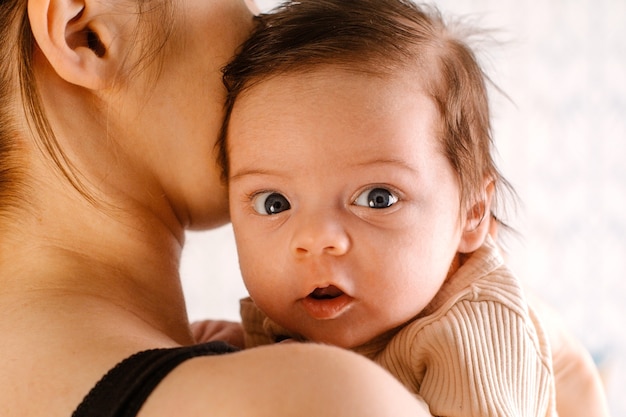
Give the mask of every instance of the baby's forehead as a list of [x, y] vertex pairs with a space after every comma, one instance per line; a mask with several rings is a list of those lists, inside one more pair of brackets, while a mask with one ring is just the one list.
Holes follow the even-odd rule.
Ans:
[[379, 132], [382, 138], [393, 137], [399, 127], [411, 125], [414, 129], [438, 136], [440, 116], [436, 103], [424, 90], [420, 82], [405, 72], [386, 74], [359, 71], [352, 68], [338, 68], [334, 66], [319, 66], [314, 70], [285, 72], [265, 79], [249, 87], [238, 99], [231, 116], [233, 133], [241, 134], [248, 130], [279, 130], [281, 136], [286, 129], [300, 129], [306, 125], [312, 130], [321, 131], [325, 125], [334, 127], [332, 133], [341, 134], [347, 129], [358, 130], [365, 135], [373, 131]]
[[[397, 120], [409, 118], [417, 118], [426, 112], [430, 119], [429, 124], [434, 130], [435, 136], [440, 137], [442, 115], [435, 99], [426, 89], [427, 82], [417, 73], [404, 67], [389, 68], [372, 70], [371, 66], [367, 67], [327, 64], [282, 71], [256, 81], [241, 92], [233, 109], [236, 120], [258, 118], [259, 112], [272, 114], [279, 119], [285, 112], [306, 106], [311, 106], [309, 99], [315, 96], [317, 105], [338, 109], [336, 113], [325, 114], [328, 118], [343, 117], [348, 120], [358, 116], [354, 113], [363, 113], [364, 117], [375, 117], [382, 121], [384, 117], [390, 121], [390, 114]], [[352, 104], [339, 108], [339, 102]], [[301, 117], [307, 117], [307, 112]]]
[[432, 72], [417, 66], [412, 66], [397, 62], [380, 62], [369, 59], [339, 61], [337, 62], [313, 62], [308, 64], [304, 62], [299, 65], [286, 68], [278, 68], [273, 71], [248, 79], [237, 98], [247, 95], [252, 90], [257, 94], [265, 88], [257, 88], [277, 79], [282, 80], [277, 83], [279, 84], [284, 80], [299, 80], [295, 85], [306, 86], [307, 81], [317, 78], [327, 79], [336, 81], [335, 85], [328, 83], [327, 88], [339, 87], [343, 83], [352, 79], [370, 79], [379, 82], [392, 84], [403, 83], [406, 87], [405, 94], [423, 94], [430, 97], [430, 88], [433, 84]]
[[[334, 65], [319, 65], [304, 70], [288, 71], [283, 71], [256, 81], [247, 86], [238, 97], [236, 101], [257, 102], [260, 106], [266, 101], [277, 100], [288, 101], [298, 95], [307, 99], [311, 96], [328, 99], [355, 98], [365, 98], [369, 101], [382, 103], [417, 95], [427, 96], [418, 77], [413, 76], [404, 72], [384, 72], [364, 71], [355, 67], [346, 67]], [[302, 102], [294, 101], [292, 105], [297, 106]], [[334, 105], [331, 100], [324, 105]], [[234, 111], [240, 106], [236, 103]]]

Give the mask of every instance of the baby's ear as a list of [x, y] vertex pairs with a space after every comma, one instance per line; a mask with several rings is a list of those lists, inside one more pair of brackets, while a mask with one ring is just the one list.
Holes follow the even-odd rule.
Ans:
[[110, 52], [112, 40], [119, 37], [115, 31], [121, 28], [120, 14], [111, 10], [113, 2], [97, 0], [28, 0], [28, 13], [33, 34], [39, 48], [57, 74], [67, 82], [91, 89], [99, 89], [108, 86], [117, 70], [114, 66], [117, 60]]
[[463, 253], [469, 253], [473, 252], [482, 246], [490, 230], [491, 210], [492, 201], [495, 188], [494, 181], [490, 179], [486, 181], [482, 191], [482, 197], [478, 200], [466, 211], [465, 215], [463, 233], [459, 245], [458, 252]]

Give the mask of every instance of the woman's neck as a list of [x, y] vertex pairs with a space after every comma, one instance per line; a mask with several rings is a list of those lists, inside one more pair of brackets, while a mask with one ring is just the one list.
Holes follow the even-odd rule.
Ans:
[[[162, 343], [184, 344], [191, 342], [183, 296], [178, 273], [184, 231], [182, 226], [172, 227], [175, 222], [143, 209], [139, 204], [114, 202], [109, 206], [97, 208], [73, 191], [40, 188], [32, 208], [24, 209], [18, 222], [3, 227], [3, 232], [0, 238], [0, 302], [28, 303], [43, 308], [49, 302], [62, 304], [75, 313], [76, 325], [81, 326], [81, 321], [87, 320], [94, 329], [101, 327], [110, 333], [104, 337], [144, 333], [146, 340], [153, 338], [155, 344]], [[70, 321], [71, 315], [61, 315], [57, 319]], [[111, 326], [111, 317], [118, 317], [118, 324]], [[58, 325], [71, 326], [69, 321]], [[32, 308], [28, 313], [37, 314]]]

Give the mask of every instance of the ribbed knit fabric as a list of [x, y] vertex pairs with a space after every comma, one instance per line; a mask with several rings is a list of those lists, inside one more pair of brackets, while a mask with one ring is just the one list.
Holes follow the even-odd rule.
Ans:
[[[386, 368], [413, 392], [427, 403], [432, 414], [438, 416], [556, 416], [554, 383], [549, 343], [540, 323], [526, 303], [522, 290], [517, 280], [505, 266], [494, 243], [489, 239], [481, 248], [470, 256], [459, 269], [442, 287], [433, 301], [417, 318], [406, 325], [355, 349]], [[249, 300], [242, 302], [242, 316], [248, 342], [267, 343], [273, 339], [280, 328], [268, 319]]]

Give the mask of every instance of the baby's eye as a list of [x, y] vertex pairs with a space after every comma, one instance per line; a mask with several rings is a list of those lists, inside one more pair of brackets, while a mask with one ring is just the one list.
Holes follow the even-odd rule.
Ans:
[[365, 206], [376, 209], [382, 209], [390, 207], [398, 201], [398, 197], [390, 191], [384, 188], [378, 188], [367, 189], [363, 192], [355, 199], [354, 204], [358, 206]]
[[256, 212], [263, 215], [275, 215], [291, 208], [289, 201], [280, 193], [269, 191], [271, 192], [265, 192], [255, 195], [253, 199], [253, 207]]

